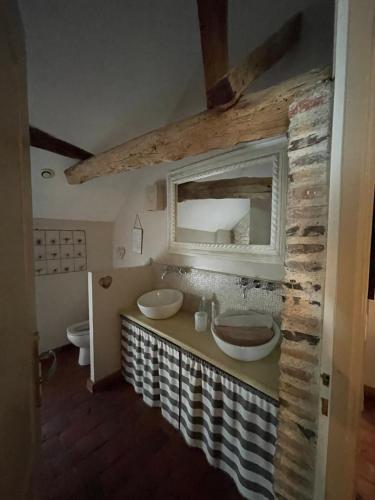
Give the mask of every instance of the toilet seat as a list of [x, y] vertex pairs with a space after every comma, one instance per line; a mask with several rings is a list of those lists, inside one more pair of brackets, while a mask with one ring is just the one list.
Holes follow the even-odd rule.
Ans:
[[69, 334], [75, 336], [80, 336], [89, 334], [90, 330], [89, 323], [89, 319], [85, 321], [81, 322], [71, 325], [67, 328], [67, 334]]

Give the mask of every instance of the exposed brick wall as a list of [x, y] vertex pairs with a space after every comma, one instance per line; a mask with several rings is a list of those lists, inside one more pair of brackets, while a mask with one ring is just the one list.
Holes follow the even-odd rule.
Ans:
[[282, 317], [283, 337], [280, 364], [280, 403], [278, 441], [275, 463], [276, 467], [275, 488], [277, 497], [292, 500], [312, 499], [313, 494], [314, 472], [319, 405], [318, 397], [319, 379], [320, 342], [322, 323], [326, 252], [329, 172], [332, 101], [332, 82], [326, 80], [304, 91], [291, 105], [289, 111], [290, 122], [289, 131], [289, 178], [287, 203], [285, 277]]

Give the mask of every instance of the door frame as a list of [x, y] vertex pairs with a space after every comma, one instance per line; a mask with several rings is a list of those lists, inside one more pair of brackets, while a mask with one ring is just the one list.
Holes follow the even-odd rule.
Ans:
[[375, 0], [336, 0], [335, 63], [335, 94], [334, 98], [327, 251], [327, 265], [324, 307], [321, 372], [330, 375], [330, 387], [321, 386], [321, 397], [330, 399], [328, 417], [320, 416], [318, 437], [315, 499], [353, 499], [355, 492], [355, 485], [358, 431], [363, 401], [363, 378], [369, 259], [375, 173], [375, 150], [373, 140], [375, 133], [375, 39], [374, 34]]
[[2, 234], [0, 246], [0, 273], [1, 277], [0, 292], [0, 389], [1, 393], [0, 416], [0, 499], [33, 499], [33, 472], [40, 443], [40, 421], [36, 401], [39, 387], [38, 360], [34, 290], [32, 231], [31, 176], [29, 152], [30, 148], [27, 102], [26, 59], [23, 27], [17, 1], [12, 0], [1, 0], [0, 5], [0, 101], [2, 112], [0, 124], [0, 223]]

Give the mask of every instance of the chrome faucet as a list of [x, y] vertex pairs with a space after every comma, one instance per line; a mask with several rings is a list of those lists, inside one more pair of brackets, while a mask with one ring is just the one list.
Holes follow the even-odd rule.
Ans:
[[246, 299], [248, 290], [254, 288], [258, 289], [262, 288], [262, 284], [260, 280], [250, 278], [246, 277], [240, 277], [238, 280], [238, 285], [239, 285], [242, 292], [243, 299]]
[[181, 276], [188, 274], [191, 270], [191, 268], [185, 267], [178, 267], [177, 270], [178, 274]]
[[176, 271], [176, 268], [173, 266], [167, 265], [161, 276], [161, 278], [163, 281], [165, 277], [169, 274]]
[[276, 290], [280, 286], [278, 283], [274, 282], [263, 281], [256, 279], [245, 277], [239, 277], [237, 282], [242, 292], [243, 299], [246, 299], [248, 290], [252, 289], [252, 288], [265, 290], [270, 292]]
[[164, 279], [168, 274], [172, 273], [176, 273], [180, 275], [181, 276], [188, 274], [190, 272], [190, 268], [184, 267], [179, 266], [167, 265], [161, 276], [161, 279], [164, 280]]

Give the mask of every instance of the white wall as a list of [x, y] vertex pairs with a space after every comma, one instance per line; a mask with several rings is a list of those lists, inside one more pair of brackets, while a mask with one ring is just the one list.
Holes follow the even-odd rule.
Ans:
[[176, 240], [180, 242], [185, 242], [189, 243], [193, 242], [198, 243], [206, 242], [211, 243], [216, 243], [216, 232], [205, 231], [199, 230], [176, 227]]
[[[88, 319], [88, 297], [87, 272], [74, 272], [65, 274], [35, 276], [37, 326], [40, 336], [40, 352], [69, 343], [66, 337], [66, 327], [76, 322]], [[87, 270], [95, 270], [112, 268], [113, 246], [113, 224], [108, 222], [75, 221], [51, 219], [34, 219], [34, 227], [42, 229], [82, 229], [86, 231], [87, 258]]]
[[250, 240], [251, 244], [266, 245], [270, 243], [271, 227], [272, 203], [272, 197], [268, 199], [251, 199], [250, 218]]
[[[71, 159], [31, 147], [33, 208], [33, 218], [41, 218], [111, 222], [115, 219], [127, 193], [126, 173], [93, 180], [88, 183], [79, 185], [68, 185], [64, 171], [71, 163]], [[46, 167], [53, 168], [55, 175], [52, 179], [44, 179], [41, 175], [41, 170]]]
[[249, 199], [208, 199], [186, 200], [177, 204], [177, 225], [182, 228], [202, 231], [215, 232], [221, 229], [226, 230], [231, 230], [248, 211], [249, 213], [250, 205]]
[[[120, 331], [120, 318], [119, 313], [126, 308], [136, 303], [136, 299], [143, 293], [152, 288], [151, 274], [151, 265], [142, 267], [137, 267], [89, 273], [90, 332], [91, 366], [90, 377], [93, 382], [100, 380], [114, 373], [120, 369], [121, 352]], [[99, 284], [99, 279], [108, 275], [113, 279], [110, 287], [106, 289]]]

